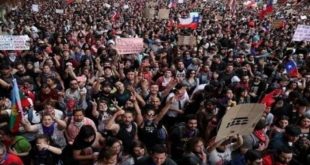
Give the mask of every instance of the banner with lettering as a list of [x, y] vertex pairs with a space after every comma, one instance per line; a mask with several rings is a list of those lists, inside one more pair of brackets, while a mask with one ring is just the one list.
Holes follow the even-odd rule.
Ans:
[[159, 19], [169, 19], [170, 9], [159, 9], [158, 16]]
[[227, 137], [236, 135], [238, 134], [243, 135], [247, 135], [253, 132], [254, 129], [257, 123], [261, 118], [263, 114], [265, 107], [263, 104], [240, 104], [238, 105], [233, 107], [228, 110], [227, 111], [223, 118], [218, 132], [215, 141], [217, 142]]
[[310, 26], [308, 25], [298, 25], [293, 36], [293, 39], [291, 40], [296, 41], [310, 41]]
[[115, 47], [119, 55], [120, 54], [134, 54], [142, 52], [144, 50], [143, 45], [143, 39], [141, 38], [117, 38], [116, 41], [116, 45]]
[[29, 44], [28, 42], [30, 38], [26, 35], [15, 36], [9, 35], [0, 35], [0, 50], [29, 50], [30, 48]]
[[195, 46], [197, 44], [196, 39], [196, 37], [194, 36], [188, 36], [178, 35], [178, 40], [177, 44], [180, 45], [186, 45]]

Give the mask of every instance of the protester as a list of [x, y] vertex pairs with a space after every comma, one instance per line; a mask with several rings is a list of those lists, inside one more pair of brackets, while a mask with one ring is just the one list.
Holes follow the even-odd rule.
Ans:
[[[5, 144], [9, 157], [15, 158], [14, 153], [28, 165], [30, 159], [35, 163], [55, 158], [56, 163], [73, 164], [74, 160], [87, 164], [173, 164], [181, 162], [191, 164], [261, 164], [261, 159], [269, 156], [277, 163], [307, 165], [310, 153], [309, 145], [310, 83], [310, 49], [308, 31], [310, 4], [308, 0], [288, 1], [262, 1], [246, 0], [242, 1], [160, 0], [156, 1], [130, 0], [70, 0], [20, 1], [1, 1], [0, 15], [0, 140]], [[264, 104], [258, 112], [263, 112], [262, 116], [250, 112], [245, 116], [236, 116], [230, 124], [224, 126], [226, 114], [241, 106], [253, 103]], [[229, 136], [235, 134], [235, 138], [221, 137], [221, 130], [234, 128], [230, 125], [239, 126], [239, 130], [229, 130]], [[15, 151], [10, 148], [16, 137], [26, 144], [22, 150], [20, 146], [15, 146]], [[95, 150], [84, 155], [84, 150], [90, 147]], [[50, 139], [43, 138], [37, 134], [49, 135]], [[104, 143], [97, 146], [97, 139]], [[7, 164], [4, 158], [0, 164]], [[216, 137], [218, 142], [212, 143]]]

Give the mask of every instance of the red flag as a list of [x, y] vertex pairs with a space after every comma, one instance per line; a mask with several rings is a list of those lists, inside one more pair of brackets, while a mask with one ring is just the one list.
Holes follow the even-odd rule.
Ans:
[[73, 3], [75, 1], [73, 0], [66, 0], [66, 3], [69, 5]]
[[264, 8], [264, 9], [260, 11], [259, 15], [260, 19], [264, 19], [265, 15], [269, 14], [273, 12], [273, 0], [268, 0], [267, 3], [266, 8]]
[[265, 95], [261, 101], [261, 103], [265, 104], [267, 108], [268, 107], [272, 107], [273, 103], [275, 103], [275, 99], [274, 98], [278, 96], [283, 93], [282, 89], [276, 89], [271, 92]]

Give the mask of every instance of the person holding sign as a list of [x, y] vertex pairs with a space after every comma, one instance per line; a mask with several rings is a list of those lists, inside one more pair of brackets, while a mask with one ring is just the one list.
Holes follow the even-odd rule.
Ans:
[[207, 149], [207, 150], [209, 154], [208, 160], [210, 165], [228, 165], [232, 158], [231, 156], [232, 152], [238, 149], [243, 143], [243, 139], [241, 135], [240, 134], [236, 135], [236, 136], [223, 139], [218, 142], [216, 142], [212, 145], [211, 143]]

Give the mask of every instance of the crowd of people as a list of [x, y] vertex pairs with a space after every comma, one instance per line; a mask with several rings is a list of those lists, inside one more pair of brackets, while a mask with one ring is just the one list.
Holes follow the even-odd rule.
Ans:
[[[159, 19], [156, 15], [153, 19], [145, 17], [146, 5], [150, 1], [138, 0], [82, 0], [78, 1], [52, 0], [28, 0], [8, 9], [0, 24], [0, 35], [29, 35], [30, 50], [0, 50], [0, 165], [177, 165], [310, 165], [310, 41], [293, 42], [292, 37], [298, 24], [309, 25], [309, 17], [310, 9], [308, 1], [280, 1], [274, 4], [272, 13], [263, 16], [259, 14], [267, 1], [248, 1], [257, 5], [244, 5], [245, 1], [233, 1], [237, 5], [232, 8], [232, 4], [225, 1], [207, 0], [188, 0], [169, 6], [170, 1], [158, 0], [149, 7], [157, 10], [170, 7], [169, 20]], [[226, 112], [238, 104], [259, 103], [272, 93], [265, 103], [264, 113], [251, 134], [224, 137], [219, 141], [214, 141], [222, 120]], [[11, 130], [12, 107], [11, 92], [13, 86], [12, 79], [16, 79], [19, 86], [23, 114], [17, 133]], [[115, 38], [143, 38], [144, 50], [136, 54], [117, 54]], [[194, 11], [200, 13], [201, 19], [196, 29], [178, 28], [179, 18], [184, 18]], [[177, 42], [180, 35], [194, 36], [197, 44], [181, 45]], [[297, 74], [290, 74], [286, 66], [293, 61], [297, 68]], [[32, 4], [39, 4], [39, 12], [32, 11]], [[54, 12], [62, 8], [64, 12]]]

